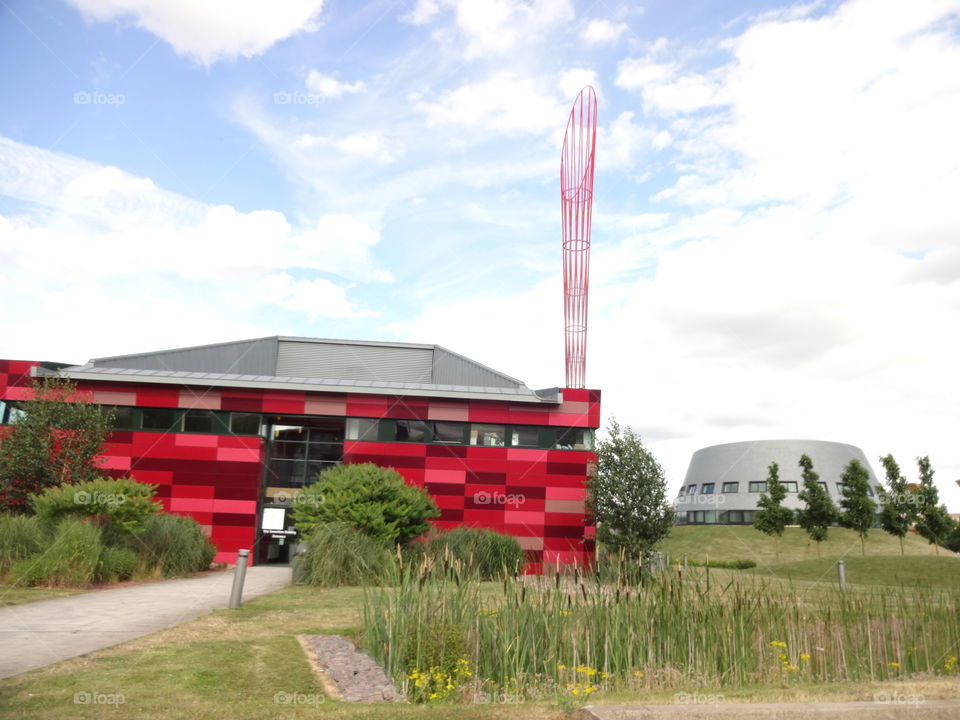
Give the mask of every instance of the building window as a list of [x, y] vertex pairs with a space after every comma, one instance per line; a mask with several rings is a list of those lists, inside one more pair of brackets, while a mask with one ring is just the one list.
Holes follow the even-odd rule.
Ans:
[[871, 497], [873, 496], [873, 492], [872, 488], [868, 485], [867, 484], [866, 490], [866, 494]]
[[755, 520], [756, 511], [743, 511], [743, 523], [748, 524], [754, 524]]
[[427, 441], [427, 424], [418, 420], [395, 420], [395, 440], [402, 442], [415, 442], [422, 443]]
[[444, 422], [436, 421], [432, 423], [432, 438], [433, 442], [449, 444], [463, 444], [465, 432], [466, 424], [457, 422]]
[[738, 493], [739, 482], [724, 482], [722, 488], [722, 493]]
[[239, 435], [259, 435], [261, 432], [261, 415], [253, 413], [231, 413], [230, 418], [230, 432]]
[[346, 421], [346, 439], [351, 440], [370, 441], [374, 442], [378, 440], [378, 421], [374, 419], [360, 418], [348, 418]]
[[593, 450], [593, 431], [589, 429], [577, 428], [557, 429], [556, 445], [556, 449], [583, 450]]
[[819, 482], [818, 484], [823, 488], [824, 492], [825, 492], [829, 494], [829, 490], [828, 486], [826, 482]]
[[100, 406], [100, 410], [105, 415], [113, 415], [113, 429], [120, 430], [133, 430], [139, 427], [136, 423], [136, 418], [135, 414], [136, 408], [128, 406]]
[[694, 495], [696, 492], [697, 485], [696, 484], [692, 484], [687, 487], [687, 494], [690, 495]]
[[738, 524], [743, 522], [743, 511], [735, 510], [723, 511], [719, 513], [719, 522], [721, 523]]
[[142, 420], [141, 427], [145, 430], [157, 430], [177, 432], [181, 430], [182, 412], [172, 408], [144, 408], [142, 412]]
[[190, 409], [186, 411], [184, 418], [184, 430], [187, 432], [210, 433], [214, 432], [214, 426], [215, 416], [213, 411], [207, 410]]
[[798, 492], [798, 486], [796, 482], [790, 481], [781, 483], [784, 487], [786, 492], [790, 493], [794, 493]]
[[839, 482], [836, 485], [838, 492], [842, 495], [844, 491], [845, 485], [845, 483]]
[[491, 446], [504, 446], [504, 427], [499, 425], [477, 424], [473, 424], [470, 428], [470, 445]]
[[536, 427], [513, 427], [511, 430], [511, 445], [521, 447], [539, 447], [540, 443], [540, 429]]
[[706, 483], [701, 486], [701, 495], [710, 495], [714, 494], [715, 484], [713, 483]]
[[766, 481], [750, 481], [748, 489], [750, 493], [762, 493], [766, 492]]

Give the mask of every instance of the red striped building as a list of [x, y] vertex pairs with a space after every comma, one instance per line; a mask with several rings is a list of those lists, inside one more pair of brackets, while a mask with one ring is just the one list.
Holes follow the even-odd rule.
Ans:
[[488, 528], [515, 536], [527, 552], [529, 572], [539, 572], [545, 564], [584, 564], [593, 559], [593, 529], [587, 525], [584, 504], [586, 475], [594, 460], [593, 435], [600, 422], [600, 391], [583, 389], [531, 390], [519, 381], [438, 346], [276, 337], [92, 360], [80, 366], [0, 359], [0, 422], [15, 423], [18, 413], [28, 411], [32, 377], [59, 373], [72, 379], [94, 402], [112, 409], [118, 421], [103, 450], [103, 473], [155, 484], [166, 511], [195, 517], [218, 548], [216, 561], [234, 563], [238, 549], [251, 548], [254, 562], [286, 562], [294, 535], [288, 515], [298, 487], [311, 483], [323, 468], [336, 463], [371, 462], [396, 469], [412, 485], [427, 489], [442, 513], [433, 523], [441, 529], [462, 526]]

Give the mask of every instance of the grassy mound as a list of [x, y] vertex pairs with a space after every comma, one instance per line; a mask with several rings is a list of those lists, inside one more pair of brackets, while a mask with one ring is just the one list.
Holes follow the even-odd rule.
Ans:
[[[960, 591], [960, 560], [950, 556], [931, 557], [869, 556], [850, 555], [844, 558], [847, 584], [861, 584], [866, 585], [944, 588]], [[787, 580], [818, 581], [832, 583], [837, 579], [836, 559], [813, 559], [758, 567], [755, 571], [758, 575], [771, 575]]]

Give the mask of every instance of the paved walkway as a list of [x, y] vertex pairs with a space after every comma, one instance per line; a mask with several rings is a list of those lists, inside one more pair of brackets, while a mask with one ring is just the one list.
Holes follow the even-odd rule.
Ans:
[[835, 718], [842, 720], [957, 720], [960, 716], [960, 699], [948, 700], [925, 700], [922, 696], [898, 695], [894, 687], [889, 693], [879, 693], [876, 702], [836, 702], [739, 704], [720, 702], [712, 704], [640, 705], [593, 705], [584, 707], [573, 715], [578, 720], [795, 720], [799, 719], [828, 720]]
[[[117, 644], [182, 623], [228, 605], [234, 572], [230, 570], [188, 579], [178, 579], [112, 589], [0, 608], [0, 678], [8, 677]], [[290, 567], [268, 566], [248, 567], [243, 594], [244, 600], [282, 588], [291, 582]]]

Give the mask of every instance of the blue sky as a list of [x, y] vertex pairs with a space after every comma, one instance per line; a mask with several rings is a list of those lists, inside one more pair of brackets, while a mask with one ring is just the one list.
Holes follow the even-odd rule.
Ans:
[[542, 388], [563, 383], [558, 164], [566, 113], [582, 85], [594, 84], [600, 103], [587, 385], [603, 389], [606, 412], [639, 429], [665, 464], [672, 488], [680, 483], [691, 452], [703, 445], [754, 438], [809, 437], [858, 444], [870, 458], [893, 451], [913, 477], [915, 455], [931, 454], [947, 504], [960, 511], [959, 394], [955, 367], [960, 316], [960, 141], [960, 1], [736, 2], [613, 2], [432, 0], [358, 3], [304, 0], [281, 3], [130, 0], [0, 1], [0, 313], [0, 356], [82, 362], [90, 357], [273, 334], [437, 342]]

